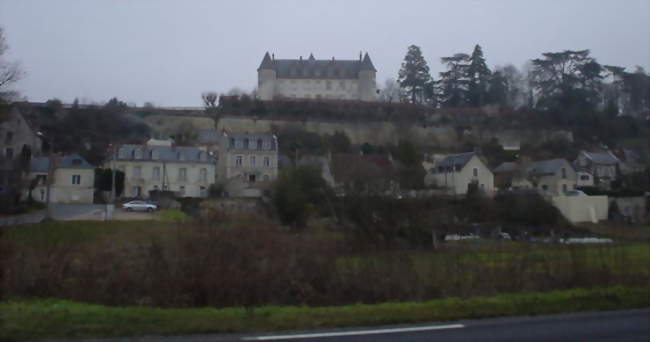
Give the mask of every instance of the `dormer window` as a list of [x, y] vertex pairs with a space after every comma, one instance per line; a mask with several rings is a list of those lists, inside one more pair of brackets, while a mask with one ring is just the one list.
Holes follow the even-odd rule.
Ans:
[[262, 139], [257, 139], [257, 148], [258, 150], [262, 150], [263, 146], [263, 143]]
[[243, 139], [243, 147], [244, 149], [248, 149], [249, 147], [249, 140], [250, 139], [247, 138]]
[[79, 159], [73, 159], [72, 162], [72, 164], [76, 166], [81, 165], [81, 160]]
[[242, 139], [236, 139], [235, 141], [235, 145], [237, 149], [241, 149], [242, 147]]
[[185, 160], [185, 156], [184, 153], [180, 152], [177, 152], [177, 159], [181, 161], [184, 161]]
[[155, 150], [151, 150], [150, 153], [150, 159], [154, 160], [158, 160], [160, 156], [159, 157], [159, 152]]
[[270, 142], [269, 140], [264, 140], [263, 143], [263, 147], [265, 150], [269, 150], [271, 149]]
[[230, 138], [229, 140], [229, 144], [230, 148], [234, 148], [235, 146], [235, 140], [234, 138]]

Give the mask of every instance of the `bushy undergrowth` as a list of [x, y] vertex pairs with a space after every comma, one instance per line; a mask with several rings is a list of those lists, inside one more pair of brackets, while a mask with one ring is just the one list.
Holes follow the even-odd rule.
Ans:
[[439, 297], [489, 295], [499, 293], [617, 285], [642, 286], [650, 280], [648, 245], [613, 246], [536, 246], [514, 243], [478, 247], [448, 246], [435, 251], [421, 250], [351, 249], [347, 239], [324, 238], [320, 235], [308, 233], [288, 233], [253, 217], [222, 224], [216, 222], [170, 225], [129, 230], [100, 224], [103, 234], [94, 234], [95, 223], [86, 223], [86, 233], [73, 239], [56, 236], [65, 235], [64, 227], [48, 225], [15, 228], [2, 236], [3, 256], [1, 263], [4, 276], [0, 287], [5, 295], [21, 297], [52, 297], [113, 305], [148, 305], [169, 307], [291, 305], [332, 305], [394, 301], [425, 300]]

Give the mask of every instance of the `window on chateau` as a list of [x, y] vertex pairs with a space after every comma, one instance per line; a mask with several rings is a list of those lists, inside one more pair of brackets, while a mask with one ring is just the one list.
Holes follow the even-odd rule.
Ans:
[[242, 158], [243, 160], [242, 156], [236, 156], [235, 159], [235, 167], [241, 167], [242, 165]]
[[141, 178], [141, 166], [134, 166], [133, 169], [133, 176], [136, 180], [137, 179]]
[[268, 157], [264, 157], [264, 167], [268, 167], [266, 168], [270, 167], [270, 158]]
[[235, 143], [236, 148], [241, 149], [242, 147], [242, 139], [236, 139], [236, 145]]
[[160, 178], [160, 167], [154, 167], [152, 170], [152, 180], [159, 180]]
[[248, 149], [249, 147], [249, 139], [247, 138], [246, 137], [243, 141], [243, 147], [244, 149]]
[[235, 140], [234, 138], [230, 138], [229, 142], [230, 148], [234, 148], [235, 146]]
[[249, 162], [251, 167], [255, 167], [256, 166], [255, 163], [256, 165], [256, 160], [255, 156], [250, 156], [250, 158]]
[[187, 169], [185, 168], [180, 168], [178, 174], [178, 180], [181, 181], [186, 181], [187, 179]]
[[199, 180], [202, 181], [207, 181], [207, 169], [205, 168], [201, 168], [200, 171], [199, 176]]
[[263, 142], [262, 144], [262, 139], [257, 139], [257, 146], [256, 146], [258, 150], [261, 150], [262, 148]]

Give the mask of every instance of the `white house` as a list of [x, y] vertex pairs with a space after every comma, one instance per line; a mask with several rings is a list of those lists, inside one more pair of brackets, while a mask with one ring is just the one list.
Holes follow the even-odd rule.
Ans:
[[219, 141], [218, 166], [218, 183], [223, 184], [229, 196], [257, 196], [261, 194], [259, 189], [278, 177], [278, 145], [277, 136], [269, 134], [230, 133], [223, 131]]
[[581, 151], [578, 156], [574, 164], [579, 171], [584, 171], [592, 175], [594, 183], [597, 186], [604, 189], [611, 189], [611, 183], [619, 178], [620, 172], [620, 160], [609, 151], [601, 152], [595, 152]]
[[[59, 156], [32, 158], [30, 167], [29, 180], [34, 186], [31, 192], [32, 199], [41, 202], [46, 202], [47, 198], [47, 184], [49, 174], [53, 176], [50, 188], [50, 203], [93, 203], [94, 193], [94, 182], [95, 178], [94, 167], [78, 154], [69, 154], [71, 155]], [[50, 168], [50, 162], [54, 163]]]
[[552, 159], [548, 160], [537, 161], [530, 164], [527, 169], [528, 178], [532, 183], [535, 188], [543, 194], [550, 195], [561, 195], [568, 191], [577, 188], [577, 175], [575, 170], [571, 164], [565, 159]]
[[462, 153], [449, 155], [434, 163], [433, 167], [429, 169], [425, 178], [425, 184], [436, 186], [446, 189], [450, 194], [459, 195], [466, 194], [469, 187], [475, 184], [480, 190], [490, 195], [494, 193], [494, 175], [485, 162], [474, 152]]

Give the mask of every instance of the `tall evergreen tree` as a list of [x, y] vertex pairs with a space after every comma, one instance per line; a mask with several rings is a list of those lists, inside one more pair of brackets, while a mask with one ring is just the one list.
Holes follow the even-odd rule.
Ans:
[[533, 67], [531, 74], [531, 83], [539, 96], [538, 107], [550, 109], [567, 109], [571, 108], [592, 109], [600, 101], [599, 96], [603, 69], [589, 54], [589, 50], [583, 50], [577, 51], [567, 50], [560, 52], [553, 52], [543, 53], [544, 59], [532, 59]]
[[475, 106], [482, 106], [485, 102], [488, 90], [488, 84], [491, 72], [486, 63], [481, 47], [477, 44], [474, 48], [472, 54], [469, 58], [469, 63], [466, 69], [468, 82], [468, 103]]
[[439, 99], [442, 105], [453, 107], [463, 105], [467, 103], [467, 97], [468, 85], [467, 72], [469, 57], [469, 55], [462, 53], [458, 53], [453, 56], [441, 58], [441, 62], [446, 65], [448, 71], [440, 72], [440, 79], [438, 82], [440, 95]]
[[493, 104], [497, 104], [501, 106], [504, 106], [508, 105], [508, 81], [500, 71], [496, 71], [490, 76], [488, 88], [485, 100], [485, 103]]
[[429, 73], [429, 68], [423, 56], [419, 47], [415, 45], [410, 45], [400, 69], [398, 77], [398, 82], [401, 88], [405, 89], [409, 96], [412, 103], [420, 102], [419, 101], [423, 96], [426, 84], [431, 81], [431, 77]]

